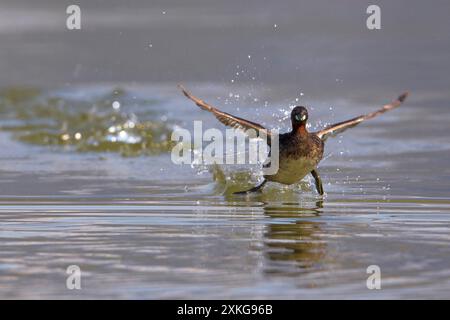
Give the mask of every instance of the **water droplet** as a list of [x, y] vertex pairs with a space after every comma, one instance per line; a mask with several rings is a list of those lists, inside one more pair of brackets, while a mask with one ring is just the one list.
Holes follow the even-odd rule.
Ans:
[[[135, 123], [133, 121], [129, 120], [126, 122], [126, 125], [127, 127], [132, 129], [133, 128], [135, 127]], [[164, 119], [163, 121], [165, 121]]]
[[119, 137], [121, 140], [125, 140], [128, 135], [126, 131], [123, 130], [119, 132]]
[[112, 104], [112, 106], [114, 110], [118, 110], [119, 109], [121, 105], [120, 106], [120, 102], [116, 101], [115, 100]]

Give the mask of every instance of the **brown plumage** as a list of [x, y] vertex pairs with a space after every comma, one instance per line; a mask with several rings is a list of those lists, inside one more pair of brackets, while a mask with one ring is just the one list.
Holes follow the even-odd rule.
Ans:
[[234, 128], [238, 128], [245, 131], [251, 129], [255, 130], [257, 134], [264, 133], [266, 137], [270, 138], [270, 131], [265, 128], [259, 124], [243, 119], [221, 111], [213, 107], [202, 100], [196, 97], [191, 94], [181, 85], [178, 86], [182, 91], [185, 96], [191, 100], [198, 106], [202, 109], [213, 113], [216, 118], [222, 123], [226, 125]]
[[[347, 129], [355, 126], [364, 121], [375, 117], [381, 114], [400, 106], [407, 97], [409, 93], [405, 92], [392, 102], [384, 106], [379, 110], [338, 123], [328, 126], [322, 130], [315, 132], [307, 132], [306, 125], [308, 118], [307, 108], [300, 106], [295, 107], [291, 113], [291, 117], [292, 131], [279, 135], [279, 170], [273, 175], [264, 175], [265, 180], [259, 185], [249, 190], [237, 193], [244, 194], [260, 190], [268, 180], [288, 185], [299, 182], [305, 176], [310, 172], [315, 180], [316, 188], [319, 194], [323, 195], [323, 188], [321, 180], [316, 168], [323, 156], [324, 146], [324, 142], [328, 137], [341, 133]], [[270, 138], [270, 131], [261, 125], [232, 115], [221, 111], [194, 96], [187, 91], [181, 84], [180, 87], [185, 96], [195, 102], [197, 106], [205, 110], [212, 112], [219, 121], [228, 126], [244, 130], [253, 129], [262, 134]]]
[[380, 109], [376, 111], [372, 112], [368, 114], [359, 116], [352, 119], [331, 125], [315, 133], [323, 140], [326, 140], [328, 136], [334, 136], [340, 133], [349, 128], [353, 127], [357, 125], [361, 122], [375, 117], [386, 112], [391, 110], [401, 105], [408, 96], [408, 92], [404, 92], [406, 93], [401, 94], [398, 98], [389, 104], [385, 105]]

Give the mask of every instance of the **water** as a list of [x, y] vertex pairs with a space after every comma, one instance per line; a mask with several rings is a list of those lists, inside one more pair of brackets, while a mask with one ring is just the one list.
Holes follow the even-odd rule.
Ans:
[[[446, 125], [447, 116], [421, 117], [427, 112], [411, 102], [385, 116], [362, 125], [327, 143], [326, 158], [319, 167], [327, 194], [323, 200], [317, 197], [307, 178], [300, 186], [286, 187], [271, 183], [262, 194], [245, 198], [233, 196], [230, 191], [246, 187], [249, 180], [257, 181], [258, 175], [244, 168], [220, 167], [209, 169], [171, 164], [169, 152], [156, 143], [161, 137], [148, 141], [146, 150], [134, 144], [116, 141], [85, 148], [92, 135], [102, 142], [110, 135], [111, 119], [121, 123], [133, 116], [136, 123], [151, 126], [152, 119], [171, 119], [158, 124], [167, 131], [175, 125], [188, 127], [191, 119], [205, 120], [206, 126], [215, 125], [215, 118], [197, 109], [180, 95], [175, 86], [148, 87], [78, 87], [71, 90], [35, 91], [33, 95], [17, 89], [23, 99], [12, 99], [11, 90], [3, 92], [1, 150], [7, 150], [0, 158], [2, 170], [0, 210], [1, 224], [0, 276], [2, 297], [9, 298], [281, 298], [388, 298], [447, 297], [450, 286], [448, 266], [449, 261], [450, 201], [447, 193], [449, 185], [447, 163], [450, 144], [433, 128]], [[77, 264], [82, 270], [82, 291], [72, 291], [65, 289], [66, 267]], [[382, 290], [372, 291], [366, 287], [368, 265], [379, 265], [382, 271]], [[410, 120], [424, 118], [421, 136], [411, 137]], [[351, 115], [370, 108], [349, 104], [334, 110]], [[110, 96], [120, 91], [120, 118], [110, 103]], [[268, 106], [257, 111], [263, 122], [269, 122], [274, 109]], [[328, 109], [315, 107], [312, 118], [327, 117]], [[96, 130], [87, 125], [85, 113], [95, 116]], [[86, 100], [103, 107], [85, 109]], [[251, 113], [251, 106], [244, 102], [243, 114]], [[199, 86], [196, 90], [209, 97], [209, 91]], [[47, 101], [59, 101], [59, 112]], [[71, 137], [69, 142], [60, 140], [68, 131]], [[143, 140], [147, 135], [137, 131], [136, 137]], [[74, 141], [74, 132], [79, 132], [83, 138]], [[275, 120], [274, 125], [288, 126]], [[23, 115], [24, 109], [34, 116]], [[329, 105], [326, 100], [316, 105]], [[53, 132], [49, 141], [46, 132]]]
[[[215, 4], [199, 1], [188, 7], [176, 1], [153, 2], [135, 1], [126, 6], [112, 1], [108, 9], [101, 1], [80, 2], [86, 21], [81, 31], [73, 34], [64, 29], [64, 9], [55, 1], [46, 1], [30, 14], [26, 0], [1, 4], [0, 102], [0, 298], [288, 298], [385, 298], [450, 298], [450, 207], [449, 72], [447, 3], [431, 6], [416, 2], [380, 2], [383, 12], [383, 30], [372, 34], [364, 28], [365, 5], [282, 1], [283, 5], [262, 6], [259, 2], [249, 2], [244, 8], [238, 0]], [[309, 107], [311, 130], [376, 109], [408, 88], [412, 94], [402, 107], [327, 140], [324, 159], [319, 166], [326, 194], [323, 199], [317, 196], [310, 176], [298, 185], [286, 187], [269, 183], [263, 193], [241, 198], [231, 194], [255, 184], [260, 176], [258, 166], [183, 166], [172, 164], [170, 135], [175, 127], [192, 128], [194, 120], [202, 120], [204, 128], [225, 128], [182, 96], [176, 86], [181, 81], [191, 92], [229, 112], [286, 132], [290, 126], [286, 119], [291, 105], [301, 104]], [[78, 264], [82, 273], [82, 290], [66, 289], [66, 268]], [[382, 290], [369, 290], [366, 285], [369, 265], [380, 266]]]

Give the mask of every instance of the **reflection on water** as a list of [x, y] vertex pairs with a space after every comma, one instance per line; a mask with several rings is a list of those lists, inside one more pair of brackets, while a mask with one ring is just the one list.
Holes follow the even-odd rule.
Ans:
[[[313, 269], [316, 264], [320, 263], [323, 258], [326, 254], [326, 243], [320, 241], [320, 237], [316, 235], [321, 233], [320, 227], [321, 223], [313, 221], [303, 220], [297, 220], [302, 218], [315, 215], [319, 216], [324, 203], [319, 199], [312, 208], [303, 208], [294, 203], [288, 203], [281, 206], [274, 206], [268, 205], [264, 206], [264, 211], [266, 215], [272, 218], [281, 219], [286, 218], [292, 220], [285, 223], [270, 223], [265, 234], [265, 253], [270, 261], [276, 262], [274, 263], [269, 263], [266, 272], [274, 274], [278, 273], [283, 275], [303, 272], [307, 272]], [[286, 269], [285, 262], [293, 262], [289, 265]]]
[[[440, 109], [447, 101], [436, 101], [426, 110], [410, 105], [327, 143], [326, 158], [319, 167], [326, 192], [325, 198], [318, 197], [308, 178], [297, 185], [286, 187], [269, 182], [262, 192], [243, 197], [231, 194], [255, 184], [261, 176], [258, 168], [215, 166], [209, 168], [174, 165], [170, 160], [168, 136], [173, 125], [187, 126], [194, 120], [203, 120], [206, 128], [216, 125], [215, 118], [193, 109], [171, 84], [167, 87], [121, 88], [103, 86], [50, 91], [18, 88], [4, 91], [0, 97], [0, 150], [0, 234], [0, 298], [419, 298], [448, 298], [450, 290], [450, 209], [448, 169], [450, 142], [435, 128], [448, 126], [449, 115]], [[66, 267], [78, 264], [82, 271], [82, 290], [76, 292], [65, 289]], [[381, 267], [383, 289], [375, 292], [366, 288], [367, 267], [374, 264]], [[410, 136], [411, 120], [422, 119], [421, 135]], [[273, 107], [258, 110], [258, 117], [267, 121], [273, 118]], [[360, 105], [346, 105], [346, 114], [360, 114]], [[245, 104], [241, 111], [244, 117], [255, 110]], [[326, 116], [328, 111], [316, 108], [317, 117]]]
[[[262, 298], [450, 298], [450, 208], [449, 69], [450, 63], [449, 2], [401, 1], [377, 0], [383, 11], [382, 32], [368, 31], [365, 23], [367, 4], [363, 1], [264, 1], [189, 1], [108, 1], [77, 0], [89, 11], [83, 32], [67, 33], [60, 1], [0, 1], [0, 85], [31, 84], [41, 88], [8, 87], [0, 91], [0, 298]], [[201, 98], [239, 116], [285, 132], [289, 127], [289, 105], [307, 105], [313, 129], [374, 110], [401, 92], [411, 90], [411, 96], [402, 107], [327, 141], [324, 160], [319, 167], [326, 195], [321, 203], [308, 179], [288, 188], [269, 182], [262, 193], [241, 198], [231, 193], [254, 186], [261, 177], [260, 168], [176, 166], [170, 161], [170, 133], [175, 126], [191, 129], [193, 120], [202, 120], [205, 128], [225, 129], [211, 115], [196, 108], [180, 94], [174, 81], [181, 81]], [[82, 290], [66, 290], [66, 267], [76, 264], [82, 270]], [[367, 290], [367, 266], [379, 265], [382, 275], [382, 290]]]

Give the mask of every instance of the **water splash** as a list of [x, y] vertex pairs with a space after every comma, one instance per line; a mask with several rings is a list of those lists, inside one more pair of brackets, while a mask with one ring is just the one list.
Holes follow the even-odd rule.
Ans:
[[[213, 177], [214, 183], [214, 193], [223, 195], [229, 200], [235, 197], [241, 197], [233, 194], [235, 192], [247, 190], [262, 182], [262, 173], [252, 168], [248, 170], [241, 170], [237, 171], [233, 170], [228, 170], [224, 167], [216, 164], [209, 167], [209, 170]], [[263, 201], [297, 201], [304, 196], [305, 192], [311, 193], [311, 182], [309, 176], [297, 184], [286, 186], [279, 184], [268, 185], [260, 192], [253, 193], [248, 196]], [[312, 198], [316, 198], [313, 192], [311, 194]]]
[[93, 151], [98, 152], [118, 152], [125, 156], [136, 156], [142, 154], [156, 154], [169, 151], [173, 145], [170, 139], [172, 126], [165, 121], [161, 121], [161, 116], [151, 108], [159, 101], [139, 99], [131, 95], [123, 89], [117, 88], [106, 93], [87, 100], [85, 96], [81, 97], [61, 93], [47, 94], [35, 88], [24, 88], [14, 87], [0, 91], [0, 99], [1, 129], [13, 133], [14, 138], [26, 143], [39, 145], [69, 147], [81, 152]]

